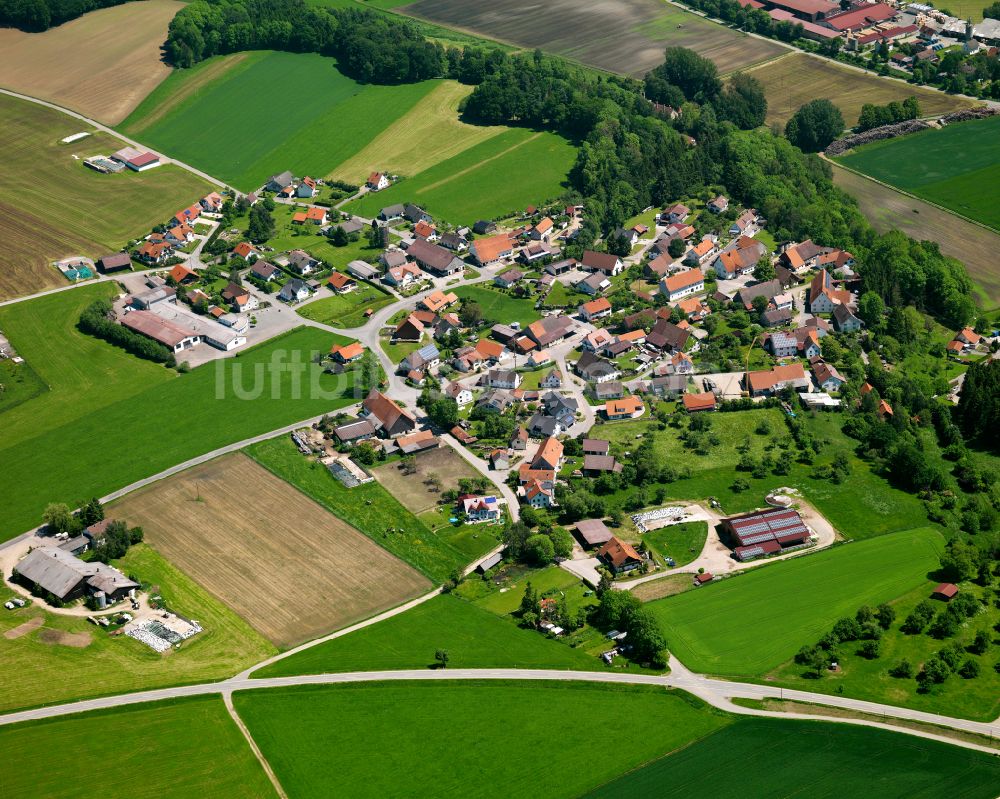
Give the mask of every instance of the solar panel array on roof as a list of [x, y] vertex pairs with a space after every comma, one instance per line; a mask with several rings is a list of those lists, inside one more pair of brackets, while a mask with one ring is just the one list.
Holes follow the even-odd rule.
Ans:
[[809, 531], [796, 511], [787, 509], [769, 510], [743, 517], [728, 520], [728, 524], [733, 533], [739, 547], [749, 547], [771, 542], [782, 545], [794, 544], [806, 540], [809, 536]]

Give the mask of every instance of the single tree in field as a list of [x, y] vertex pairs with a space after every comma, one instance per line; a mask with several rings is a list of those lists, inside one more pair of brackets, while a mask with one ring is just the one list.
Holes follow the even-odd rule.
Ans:
[[446, 649], [438, 649], [435, 653], [435, 660], [437, 663], [439, 668], [444, 669], [446, 668], [449, 660], [449, 655]]

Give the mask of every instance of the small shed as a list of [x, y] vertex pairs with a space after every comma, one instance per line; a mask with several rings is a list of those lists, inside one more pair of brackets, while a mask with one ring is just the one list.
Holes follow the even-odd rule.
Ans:
[[946, 602], [950, 601], [960, 591], [956, 585], [949, 583], [941, 583], [936, 587], [932, 593], [933, 598]]

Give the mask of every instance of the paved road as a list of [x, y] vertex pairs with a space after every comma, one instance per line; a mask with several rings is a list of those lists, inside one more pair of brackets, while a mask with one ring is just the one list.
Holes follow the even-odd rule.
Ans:
[[[218, 682], [174, 687], [87, 700], [0, 715], [0, 725], [64, 716], [83, 712], [193, 696], [224, 695], [243, 690], [285, 688], [294, 686], [403, 681], [488, 680], [570, 681], [615, 684], [650, 685], [681, 689], [697, 696], [712, 705], [735, 713], [789, 718], [788, 714], [759, 711], [734, 705], [731, 698], [778, 698], [806, 702], [896, 719], [917, 721], [955, 730], [990, 736], [1000, 734], [1000, 725], [959, 719], [836, 696], [711, 679], [693, 674], [672, 659], [672, 673], [666, 676], [614, 671], [562, 671], [538, 669], [499, 669], [393, 670], [373, 672], [354, 672], [254, 679], [241, 676]], [[905, 730], [910, 734], [995, 753], [1000, 750], [957, 741], [921, 731]], [[847, 718], [824, 718], [824, 720], [845, 723], [865, 723]], [[872, 721], [867, 726], [880, 726]]]
[[163, 163], [172, 163], [186, 170], [219, 187], [228, 189], [232, 187], [215, 177], [179, 160], [170, 157], [126, 136], [114, 129], [81, 114], [54, 103], [0, 88], [0, 93], [50, 108], [71, 116], [136, 148], [149, 151], [158, 156]]

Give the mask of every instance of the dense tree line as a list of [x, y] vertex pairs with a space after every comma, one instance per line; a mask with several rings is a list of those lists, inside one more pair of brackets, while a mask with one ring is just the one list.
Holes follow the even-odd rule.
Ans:
[[360, 8], [334, 9], [310, 6], [302, 0], [199, 0], [182, 8], [170, 23], [165, 47], [170, 61], [176, 66], [187, 67], [215, 55], [254, 49], [273, 49], [295, 52], [314, 52], [336, 57], [341, 71], [363, 82], [391, 83], [410, 82], [441, 76], [445, 70], [444, 49], [438, 44], [426, 40], [412, 22]]
[[139, 357], [171, 366], [175, 365], [174, 353], [163, 345], [113, 321], [113, 309], [111, 303], [106, 300], [98, 300], [85, 308], [80, 317], [77, 326], [82, 332], [105, 340]]
[[956, 420], [966, 437], [972, 440], [977, 440], [995, 450], [1000, 449], [1000, 388], [1000, 363], [992, 359], [970, 366], [966, 373], [959, 402], [956, 411]]
[[0, 0], [0, 27], [14, 27], [33, 32], [42, 31], [78, 17], [90, 11], [121, 4], [127, 0]]
[[915, 119], [920, 116], [920, 108], [918, 100], [914, 95], [901, 102], [895, 101], [882, 105], [867, 103], [862, 106], [858, 122], [855, 128], [855, 132], [862, 132], [878, 127]]

